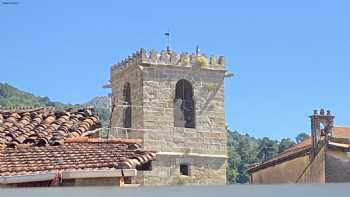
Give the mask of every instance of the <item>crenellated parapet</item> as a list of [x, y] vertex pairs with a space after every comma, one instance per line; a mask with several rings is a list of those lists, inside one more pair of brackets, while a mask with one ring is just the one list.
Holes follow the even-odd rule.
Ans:
[[148, 53], [145, 49], [141, 48], [141, 49], [126, 58], [120, 62], [111, 66], [111, 71], [123, 69], [131, 65], [146, 65], [144, 64], [153, 65], [164, 65], [186, 67], [195, 67], [203, 69], [220, 70], [225, 70], [225, 63], [224, 56], [217, 56], [219, 57], [213, 55], [209, 57], [203, 54], [195, 53], [190, 54], [183, 52], [178, 54], [174, 51], [168, 50], [164, 50], [159, 53], [154, 50], [150, 50]]

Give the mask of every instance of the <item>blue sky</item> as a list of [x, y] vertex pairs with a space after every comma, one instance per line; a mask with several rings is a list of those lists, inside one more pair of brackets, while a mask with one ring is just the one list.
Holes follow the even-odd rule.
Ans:
[[0, 4], [0, 81], [9, 83], [21, 89], [62, 102], [77, 103], [85, 102], [95, 96], [108, 94], [101, 86], [108, 80], [110, 65], [141, 48], [161, 50], [166, 46], [166, 40], [163, 34], [169, 27], [172, 33], [171, 46], [178, 51], [193, 51], [198, 44], [203, 53], [225, 55], [229, 70], [237, 75], [225, 81], [225, 101], [226, 119], [230, 128], [245, 132], [257, 137], [267, 136], [278, 139], [285, 137], [293, 138], [300, 132], [309, 130], [309, 116], [313, 109], [324, 107], [334, 111], [337, 125], [350, 125], [350, 112], [347, 107], [350, 100], [349, 84], [350, 60], [349, 52], [350, 46], [350, 22], [349, 1], [322, 1], [306, 0], [283, 1], [277, 0], [213, 1], [74, 1], [63, 1], [15, 0], [20, 3], [16, 5]]

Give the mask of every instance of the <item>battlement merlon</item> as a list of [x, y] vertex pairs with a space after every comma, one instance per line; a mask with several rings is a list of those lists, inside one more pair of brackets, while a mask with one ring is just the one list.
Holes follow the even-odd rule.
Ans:
[[182, 53], [178, 54], [174, 51], [163, 50], [159, 54], [154, 50], [148, 51], [147, 53], [145, 49], [141, 48], [141, 49], [126, 58], [120, 62], [111, 66], [111, 72], [118, 70], [124, 69], [130, 65], [143, 65], [147, 64], [156, 65], [166, 65], [170, 66], [191, 67], [198, 67], [202, 69], [215, 70], [225, 70], [225, 63], [224, 56], [218, 56], [220, 57], [214, 56], [208, 57], [203, 54], [196, 54]]

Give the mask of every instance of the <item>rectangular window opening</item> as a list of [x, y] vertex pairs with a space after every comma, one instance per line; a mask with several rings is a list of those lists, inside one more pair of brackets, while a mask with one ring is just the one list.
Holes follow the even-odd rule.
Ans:
[[187, 164], [180, 164], [180, 174], [184, 176], [189, 176], [189, 165]]

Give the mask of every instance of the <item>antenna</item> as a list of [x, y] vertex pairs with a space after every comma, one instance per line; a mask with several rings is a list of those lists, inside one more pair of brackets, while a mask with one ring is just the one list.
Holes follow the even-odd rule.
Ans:
[[168, 31], [163, 34], [167, 37], [167, 47], [166, 48], [169, 53], [170, 49], [170, 31], [168, 28]]

